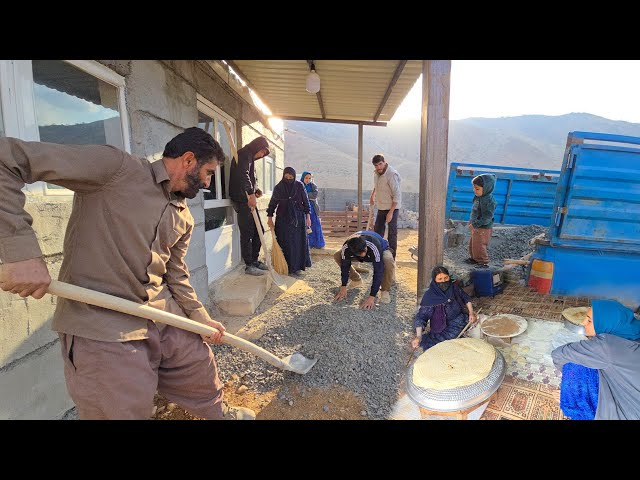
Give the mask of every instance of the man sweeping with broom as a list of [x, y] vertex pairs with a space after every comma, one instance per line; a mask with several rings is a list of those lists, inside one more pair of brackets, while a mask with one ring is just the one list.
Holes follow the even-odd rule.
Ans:
[[256, 190], [256, 183], [254, 161], [269, 155], [268, 141], [264, 136], [260, 136], [237, 151], [237, 162], [231, 162], [229, 181], [229, 195], [232, 201], [233, 207], [237, 214], [240, 235], [241, 253], [246, 266], [245, 273], [252, 275], [263, 275], [267, 273], [269, 267], [258, 260], [261, 247], [261, 241], [250, 209], [257, 207]]

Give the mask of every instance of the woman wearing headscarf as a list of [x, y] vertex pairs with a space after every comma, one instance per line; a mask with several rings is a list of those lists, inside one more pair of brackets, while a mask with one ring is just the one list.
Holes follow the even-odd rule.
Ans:
[[312, 174], [307, 171], [302, 173], [301, 178], [308, 196], [311, 207], [310, 211], [311, 217], [311, 231], [308, 235], [309, 248], [325, 248], [325, 243], [320, 220], [320, 210], [317, 202], [318, 192], [318, 188], [312, 180]]
[[585, 334], [589, 339], [563, 345], [553, 350], [551, 354], [555, 366], [562, 369], [562, 375], [560, 395], [560, 406], [564, 413], [572, 419], [606, 420], [623, 419], [640, 419], [640, 321], [634, 317], [633, 311], [614, 300], [594, 300], [591, 307], [587, 312], [584, 322]]
[[283, 252], [288, 265], [289, 274], [297, 275], [299, 271], [311, 266], [311, 261], [306, 230], [311, 224], [310, 213], [310, 206], [307, 194], [302, 182], [295, 180], [296, 172], [292, 167], [285, 167], [282, 180], [275, 186], [267, 210], [268, 224], [270, 228], [274, 228], [273, 216], [276, 212], [275, 232], [277, 240]]
[[[432, 272], [432, 280], [430, 286], [425, 292], [421, 301], [419, 309], [414, 319], [414, 326], [416, 330], [416, 336], [411, 342], [411, 346], [415, 349], [419, 345], [425, 350], [442, 341], [456, 338], [469, 321], [475, 323], [476, 319], [470, 297], [456, 284], [452, 283], [448, 270], [443, 266], [436, 266]], [[424, 333], [428, 322], [430, 322], [430, 329], [428, 333]]]

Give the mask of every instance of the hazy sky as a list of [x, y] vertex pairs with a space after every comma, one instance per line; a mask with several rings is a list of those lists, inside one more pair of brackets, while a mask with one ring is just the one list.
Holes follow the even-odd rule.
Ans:
[[[636, 60], [499, 60], [453, 60], [451, 68], [450, 119], [454, 120], [472, 117], [500, 117], [532, 114], [559, 115], [575, 112], [585, 112], [611, 119], [640, 123], [640, 61]], [[421, 77], [397, 111], [393, 120], [410, 117], [419, 118], [421, 102]]]

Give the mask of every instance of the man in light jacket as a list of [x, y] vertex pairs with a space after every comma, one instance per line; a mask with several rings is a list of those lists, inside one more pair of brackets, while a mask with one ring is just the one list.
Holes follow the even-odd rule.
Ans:
[[374, 231], [384, 238], [385, 232], [385, 224], [388, 225], [387, 239], [389, 243], [389, 247], [394, 259], [396, 258], [397, 244], [397, 225], [399, 209], [401, 206], [401, 178], [398, 172], [386, 162], [383, 155], [377, 154], [371, 159], [375, 169], [374, 174], [374, 188], [371, 194], [370, 201], [370, 209], [374, 204], [374, 200], [377, 210], [377, 215], [375, 220]]

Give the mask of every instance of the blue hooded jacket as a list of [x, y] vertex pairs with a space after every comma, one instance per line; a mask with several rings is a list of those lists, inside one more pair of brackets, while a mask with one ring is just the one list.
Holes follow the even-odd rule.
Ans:
[[494, 197], [492, 193], [494, 189], [496, 181], [495, 175], [491, 174], [483, 174], [479, 176], [483, 179], [483, 195], [479, 197], [474, 195], [470, 220], [471, 223], [474, 228], [483, 228], [488, 229], [493, 227], [494, 215], [497, 205]]

